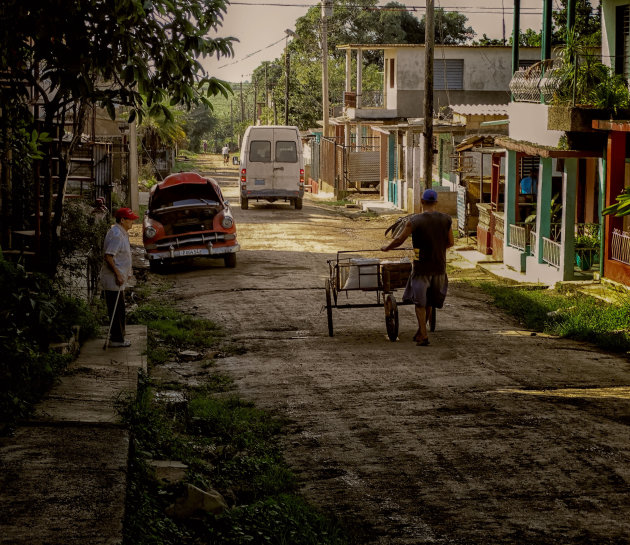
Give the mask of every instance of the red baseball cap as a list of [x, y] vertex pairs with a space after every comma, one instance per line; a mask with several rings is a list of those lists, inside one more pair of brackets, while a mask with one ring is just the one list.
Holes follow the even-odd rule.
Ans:
[[139, 218], [139, 216], [133, 212], [130, 208], [126, 207], [122, 207], [124, 208], [119, 208], [115, 213], [115, 218], [120, 219], [127, 219], [134, 220]]

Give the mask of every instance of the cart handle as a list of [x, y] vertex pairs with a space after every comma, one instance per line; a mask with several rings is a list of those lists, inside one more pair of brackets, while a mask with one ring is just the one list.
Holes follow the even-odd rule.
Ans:
[[[350, 250], [338, 251], [337, 254], [348, 253], [372, 252], [381, 252], [383, 251], [380, 248], [376, 249], [370, 249], [354, 250]], [[413, 249], [414, 248], [402, 247], [398, 247], [388, 251], [412, 251]]]

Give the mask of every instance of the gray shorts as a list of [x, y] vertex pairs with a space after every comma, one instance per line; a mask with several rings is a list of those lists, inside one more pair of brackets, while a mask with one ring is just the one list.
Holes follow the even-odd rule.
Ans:
[[410, 275], [403, 296], [403, 301], [408, 302], [413, 302], [416, 306], [442, 308], [447, 293], [448, 283], [448, 279], [445, 273], [440, 275]]

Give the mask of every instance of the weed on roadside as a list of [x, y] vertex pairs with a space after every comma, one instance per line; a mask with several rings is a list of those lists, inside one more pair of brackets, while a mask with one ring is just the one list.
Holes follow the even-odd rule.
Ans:
[[[159, 392], [148, 377], [143, 377], [137, 398], [122, 405], [120, 412], [131, 432], [132, 445], [123, 545], [191, 545], [200, 543], [222, 545], [261, 544], [312, 545], [344, 545], [346, 541], [338, 524], [325, 517], [295, 493], [297, 481], [283, 459], [279, 445], [284, 423], [235, 394], [232, 380], [213, 369], [215, 360], [204, 359], [199, 362], [199, 368], [206, 370], [207, 378], [200, 386], [191, 387], [167, 381], [161, 383]], [[171, 361], [176, 352], [184, 348], [218, 348], [217, 356], [238, 352], [238, 347], [226, 342], [220, 328], [208, 321], [182, 315], [166, 303], [147, 297], [133, 313], [133, 320], [147, 324], [149, 333], [148, 359], [151, 366]], [[184, 463], [187, 468], [184, 482], [204, 490], [215, 490], [223, 496], [230, 508], [217, 515], [198, 512], [191, 518], [171, 518], [165, 511], [182, 495], [184, 484], [158, 482], [149, 460], [172, 460]], [[178, 402], [170, 402], [167, 396], [160, 395], [165, 387], [180, 394]]]
[[495, 304], [517, 318], [527, 328], [559, 336], [593, 343], [601, 348], [619, 352], [630, 351], [630, 302], [620, 305], [609, 304], [579, 293], [566, 294], [551, 290], [530, 289], [505, 285], [494, 282], [472, 282], [492, 297]]

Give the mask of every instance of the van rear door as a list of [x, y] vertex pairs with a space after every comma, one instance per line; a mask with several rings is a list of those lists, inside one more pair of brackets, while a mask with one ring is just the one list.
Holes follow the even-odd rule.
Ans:
[[297, 149], [301, 144], [296, 130], [289, 128], [274, 128], [274, 164], [273, 168], [274, 180], [274, 190], [287, 191], [297, 191], [299, 187], [301, 160], [301, 149]]
[[250, 136], [248, 154], [248, 163], [253, 163], [250, 167], [248, 164], [248, 171], [254, 174], [253, 179], [248, 181], [248, 188], [255, 192], [260, 191], [265, 191], [270, 192], [274, 187], [274, 166], [273, 162], [275, 150], [274, 145], [274, 132], [273, 128], [256, 127], [256, 130], [251, 131]]

